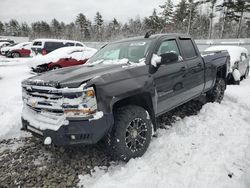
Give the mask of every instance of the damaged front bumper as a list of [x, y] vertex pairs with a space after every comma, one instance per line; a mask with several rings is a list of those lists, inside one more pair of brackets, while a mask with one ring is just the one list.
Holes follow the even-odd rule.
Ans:
[[[100, 140], [107, 134], [111, 127], [113, 123], [113, 119], [112, 115], [105, 115], [101, 118], [96, 120], [90, 121], [88, 119], [80, 118], [67, 118], [62, 122], [66, 121], [67, 122], [64, 126], [63, 122], [61, 125], [56, 123], [54, 128], [58, 128], [57, 130], [48, 128], [44, 129], [39, 128], [38, 124], [33, 124], [37, 121], [39, 121], [40, 114], [36, 114], [33, 118], [29, 118], [29, 121], [23, 114], [22, 121], [22, 130], [30, 132], [35, 136], [40, 138], [44, 140], [47, 138], [51, 138], [52, 144], [59, 146], [63, 146], [81, 144], [95, 144]], [[52, 126], [51, 122], [45, 125]], [[45, 123], [47, 122], [42, 122]]]
[[[112, 126], [114, 121], [112, 115], [105, 115], [101, 112], [97, 111], [97, 107], [94, 89], [90, 88], [84, 89], [84, 85], [79, 88], [69, 88], [57, 89], [53, 87], [32, 85], [23, 84], [23, 100], [24, 102], [22, 114], [22, 129], [30, 132], [34, 135], [43, 139], [45, 144], [53, 144], [59, 146], [63, 146], [77, 144], [92, 144], [96, 143], [105, 136]], [[47, 141], [51, 139], [51, 142]]]

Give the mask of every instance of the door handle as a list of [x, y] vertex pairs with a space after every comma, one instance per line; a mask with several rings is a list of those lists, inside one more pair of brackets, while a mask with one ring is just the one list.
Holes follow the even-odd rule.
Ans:
[[202, 63], [200, 63], [196, 66], [201, 67], [202, 67]]

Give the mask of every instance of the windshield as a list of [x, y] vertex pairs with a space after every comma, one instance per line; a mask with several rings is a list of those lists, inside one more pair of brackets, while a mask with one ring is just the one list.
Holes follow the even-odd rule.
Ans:
[[148, 52], [149, 47], [151, 43], [151, 39], [142, 39], [144, 40], [129, 41], [125, 42], [115, 43], [109, 44], [100, 50], [93, 56], [90, 58], [86, 64], [91, 65], [100, 64], [102, 63], [109, 62], [109, 64], [130, 63], [140, 63], [142, 59], [144, 59], [146, 56]]

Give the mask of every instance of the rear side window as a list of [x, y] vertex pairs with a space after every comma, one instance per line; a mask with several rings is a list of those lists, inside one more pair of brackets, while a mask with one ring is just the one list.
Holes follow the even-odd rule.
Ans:
[[37, 41], [33, 43], [33, 46], [42, 46], [42, 42], [39, 42]]
[[55, 49], [63, 47], [65, 45], [61, 42], [46, 42], [44, 47], [46, 48], [44, 49]]
[[183, 49], [183, 55], [185, 59], [189, 59], [197, 57], [197, 54], [195, 48], [191, 39], [182, 39], [180, 40], [182, 51]]
[[76, 43], [76, 46], [81, 46], [82, 48], [83, 45], [79, 43]]

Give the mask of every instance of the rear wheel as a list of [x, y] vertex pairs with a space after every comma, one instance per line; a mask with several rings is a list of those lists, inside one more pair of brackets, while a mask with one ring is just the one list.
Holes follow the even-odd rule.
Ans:
[[130, 105], [130, 106], [121, 107], [115, 111], [115, 120], [114, 127], [111, 133], [109, 134], [107, 142], [110, 152], [110, 153], [114, 160], [120, 160], [127, 161], [132, 158], [140, 157], [145, 153], [148, 147], [151, 140], [152, 132], [152, 123], [145, 109], [139, 106], [134, 106]]
[[225, 80], [221, 78], [217, 78], [216, 82], [214, 86], [211, 90], [207, 92], [206, 97], [208, 102], [216, 102], [221, 103], [222, 99], [223, 100], [226, 87], [226, 85]]
[[10, 55], [14, 58], [16, 58], [20, 57], [20, 54], [16, 52], [14, 52]]

